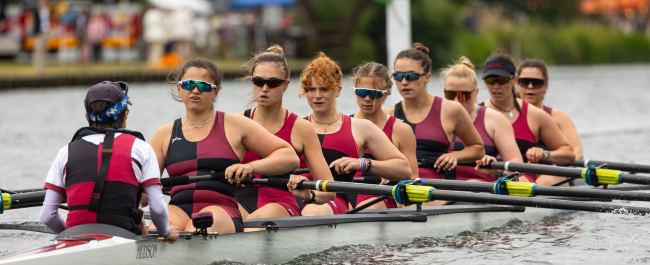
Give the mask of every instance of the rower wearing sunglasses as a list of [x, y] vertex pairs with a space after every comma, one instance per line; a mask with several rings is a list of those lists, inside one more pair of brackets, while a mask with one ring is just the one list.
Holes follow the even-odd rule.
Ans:
[[[391, 107], [384, 108], [385, 112], [410, 125], [417, 141], [416, 157], [419, 165], [418, 172], [420, 178], [444, 179], [444, 171], [454, 169], [458, 163], [470, 163], [482, 158], [484, 154], [483, 143], [480, 136], [474, 127], [468, 113], [459, 103], [442, 99], [427, 92], [427, 84], [431, 77], [431, 60], [428, 55], [430, 49], [419, 43], [414, 43], [411, 49], [401, 51], [395, 60], [395, 72], [392, 77], [396, 82], [397, 87], [404, 100]], [[466, 147], [460, 151], [449, 152], [450, 144], [453, 140], [454, 135], [458, 137]]]
[[[500, 154], [503, 160], [522, 163], [522, 157], [518, 150], [517, 144], [515, 140], [513, 130], [508, 120], [497, 111], [478, 105], [477, 97], [479, 92], [477, 76], [474, 70], [474, 66], [469, 59], [463, 56], [457, 63], [441, 70], [441, 76], [444, 81], [444, 92], [446, 99], [459, 102], [469, 114], [475, 128], [481, 137], [486, 153], [482, 160], [477, 161], [477, 167], [473, 167], [460, 165], [452, 170], [445, 171], [445, 179], [472, 181], [489, 182], [494, 182], [501, 174], [501, 170], [479, 168], [479, 165], [487, 164], [491, 157], [495, 157]], [[461, 141], [456, 139], [450, 148], [450, 152], [463, 150], [465, 147]]]
[[[515, 87], [516, 81], [514, 61], [506, 53], [498, 52], [488, 58], [484, 68], [483, 79], [491, 96], [489, 100], [481, 103], [481, 105], [496, 110], [504, 115], [512, 125], [517, 143], [524, 162], [535, 163], [566, 164], [572, 162], [575, 157], [571, 144], [562, 133], [552, 117], [541, 109], [534, 107], [529, 107], [529, 103], [517, 98]], [[549, 147], [550, 151], [534, 147], [538, 140], [542, 140]], [[535, 176], [530, 174], [522, 175], [531, 182], [535, 182]]]
[[[170, 223], [186, 231], [196, 231], [189, 218], [193, 213], [210, 211], [213, 215], [214, 223], [207, 231], [223, 234], [243, 231], [243, 223], [235, 198], [236, 185], [245, 177], [251, 174], [270, 175], [277, 175], [290, 171], [298, 166], [299, 160], [293, 148], [286, 142], [274, 136], [257, 123], [245, 117], [214, 110], [223, 75], [216, 65], [207, 59], [197, 58], [186, 61], [175, 76], [176, 89], [170, 91], [175, 100], [184, 103], [186, 112], [182, 117], [158, 129], [151, 140], [151, 144], [157, 154], [161, 174], [165, 168], [170, 177], [186, 175], [209, 175], [212, 171], [225, 173], [226, 179], [203, 181], [187, 185], [175, 186], [171, 191], [171, 199], [169, 203]], [[247, 149], [265, 158], [249, 163], [241, 163]]]
[[[282, 48], [275, 45], [256, 55], [253, 61], [249, 78], [251, 78], [253, 86], [253, 97], [249, 104], [257, 104], [257, 107], [238, 113], [258, 123], [268, 131], [291, 145], [298, 156], [303, 154], [315, 180], [333, 180], [332, 176], [321, 151], [318, 136], [310, 123], [284, 108], [282, 98], [289, 85], [290, 69]], [[304, 176], [292, 175], [291, 170], [278, 175], [255, 175], [256, 178], [282, 178], [290, 180], [285, 188], [280, 188], [261, 185], [248, 185], [238, 188], [236, 196], [240, 211], [245, 219], [301, 216], [301, 209], [297, 203], [296, 197], [306, 203], [317, 204], [324, 204], [334, 199], [335, 194], [330, 192], [312, 191], [305, 189], [293, 189], [299, 181], [307, 180]], [[251, 151], [246, 151], [242, 163], [248, 163], [262, 159], [259, 155]], [[265, 230], [261, 229], [245, 229], [245, 231]]]
[[[366, 172], [391, 180], [405, 180], [411, 178], [411, 171], [408, 161], [377, 126], [368, 120], [351, 118], [339, 112], [336, 108], [336, 99], [341, 92], [342, 73], [339, 66], [322, 52], [307, 66], [302, 75], [300, 96], [306, 96], [309, 105], [314, 112], [306, 118], [311, 124], [318, 135], [323, 155], [329, 166], [334, 180], [352, 182], [357, 171]], [[301, 214], [305, 215], [319, 215], [342, 214], [349, 209], [349, 199], [347, 194], [337, 193], [336, 198], [325, 205], [307, 204]], [[360, 156], [367, 150], [374, 154], [376, 159], [367, 159]], [[301, 158], [301, 168], [306, 166], [305, 160]], [[309, 174], [305, 175], [310, 178]]]
[[[517, 87], [520, 97], [525, 101], [545, 111], [552, 116], [562, 132], [572, 145], [576, 159], [582, 159], [583, 157], [581, 142], [574, 124], [568, 115], [563, 111], [543, 105], [543, 100], [549, 84], [548, 73], [546, 65], [543, 61], [535, 59], [529, 59], [524, 61], [519, 65], [517, 75], [518, 76]], [[551, 185], [565, 179], [564, 177], [560, 177], [547, 175], [538, 175], [537, 182], [541, 185]], [[537, 143], [536, 147], [546, 150], [550, 150], [541, 139]]]
[[[371, 121], [379, 128], [381, 128], [388, 138], [399, 151], [408, 159], [412, 174], [412, 178], [418, 178], [417, 162], [415, 154], [416, 146], [416, 141], [411, 129], [408, 125], [385, 113], [381, 107], [386, 98], [391, 94], [391, 88], [393, 84], [391, 77], [386, 67], [378, 63], [370, 62], [358, 67], [354, 72], [352, 80], [356, 88], [354, 88], [358, 106], [361, 109], [350, 117], [361, 119], [365, 119]], [[391, 197], [369, 207], [366, 209], [373, 209], [396, 208], [398, 203]], [[358, 206], [368, 203], [379, 196], [358, 194], [356, 201]], [[355, 177], [377, 177], [369, 172], [362, 172], [358, 171]], [[376, 158], [367, 150], [362, 157], [372, 160]], [[388, 179], [383, 179], [384, 183]]]

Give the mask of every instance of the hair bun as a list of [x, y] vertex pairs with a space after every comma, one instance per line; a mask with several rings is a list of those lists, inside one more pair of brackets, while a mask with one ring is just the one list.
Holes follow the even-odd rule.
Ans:
[[284, 55], [284, 52], [282, 47], [276, 44], [268, 48], [267, 48], [266, 52], [279, 54], [280, 55]]
[[414, 42], [411, 49], [415, 49], [420, 51], [426, 54], [427, 55], [429, 55], [429, 48], [428, 48], [421, 43], [417, 42], [415, 44]]
[[471, 69], [475, 69], [475, 67], [467, 57], [463, 56], [462, 55], [459, 62], [464, 65], [470, 68]]

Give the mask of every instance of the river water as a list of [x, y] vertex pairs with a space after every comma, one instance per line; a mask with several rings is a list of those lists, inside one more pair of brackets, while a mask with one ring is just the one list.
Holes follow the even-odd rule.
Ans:
[[[541, 223], [515, 223], [494, 231], [456, 235], [443, 238], [418, 238], [412, 244], [377, 246], [354, 246], [326, 251], [317, 255], [299, 257], [291, 263], [429, 263], [460, 264], [468, 262], [486, 264], [514, 264], [541, 263], [545, 264], [624, 263], [650, 262], [649, 220], [645, 217], [604, 214], [580, 214]], [[585, 158], [650, 164], [650, 120], [646, 119], [650, 111], [650, 65], [555, 66], [550, 69], [550, 84], [545, 101], [546, 105], [565, 111], [573, 120], [581, 137]], [[48, 170], [59, 149], [67, 144], [76, 130], [85, 125], [83, 100], [88, 87], [60, 87], [45, 89], [17, 89], [0, 91], [0, 189], [41, 188]], [[173, 101], [167, 90], [175, 86], [161, 83], [131, 83], [129, 94], [133, 103], [126, 127], [143, 133], [148, 140], [159, 127], [185, 114], [183, 104]], [[250, 84], [226, 79], [217, 101], [217, 110], [237, 113], [244, 110], [252, 89]], [[0, 256], [10, 255], [46, 242], [52, 236], [12, 231], [0, 231]], [[284, 97], [284, 106], [303, 117], [311, 112], [305, 98], [298, 98], [299, 79], [293, 78]], [[343, 113], [350, 114], [358, 110], [351, 85], [346, 79], [336, 107]], [[0, 222], [38, 220], [39, 207], [7, 211], [0, 216]], [[429, 84], [429, 92], [438, 96], [443, 95], [440, 80], [434, 77]], [[393, 104], [402, 99], [396, 90], [384, 104]], [[479, 100], [489, 98], [484, 84], [480, 84]]]

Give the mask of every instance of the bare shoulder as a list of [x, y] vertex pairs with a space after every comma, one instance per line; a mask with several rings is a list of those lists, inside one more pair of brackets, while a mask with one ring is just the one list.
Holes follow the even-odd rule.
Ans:
[[552, 114], [551, 116], [556, 120], [560, 121], [560, 120], [564, 121], [569, 120], [569, 121], [571, 120], [569, 116], [563, 111], [558, 109], [554, 109], [552, 110]]
[[304, 138], [308, 138], [316, 135], [316, 133], [312, 125], [309, 121], [299, 118], [296, 119], [293, 129], [297, 133]]
[[415, 136], [412, 127], [407, 124], [403, 122], [398, 119], [397, 118], [393, 126], [393, 134], [398, 136], [400, 139], [404, 139], [407, 137], [411, 137], [415, 140]]
[[379, 129], [375, 124], [370, 121], [365, 119], [361, 119], [353, 118], [352, 117], [350, 118], [352, 127], [356, 129], [364, 130], [364, 131], [373, 129], [373, 127]]
[[250, 119], [244, 116], [243, 115], [243, 111], [242, 114], [236, 113], [233, 114], [229, 113], [224, 113], [224, 121], [229, 122], [243, 123], [247, 123], [251, 121]]
[[394, 116], [395, 106], [396, 105], [393, 105], [386, 107], [382, 109], [383, 111], [389, 115]]
[[486, 109], [485, 112], [485, 117], [494, 124], [500, 126], [511, 125], [508, 119], [503, 115], [495, 110], [491, 109], [492, 108], [483, 107]]
[[463, 107], [459, 102], [443, 99], [442, 101], [441, 108], [450, 111], [450, 113], [456, 113], [466, 111]]
[[158, 128], [154, 134], [154, 135], [152, 139], [157, 137], [161, 137], [167, 135], [171, 135], [173, 130], [174, 122], [170, 122], [170, 123], [164, 125]]
[[232, 113], [235, 115], [242, 115], [243, 116], [245, 112], [246, 111], [241, 111], [243, 112]]

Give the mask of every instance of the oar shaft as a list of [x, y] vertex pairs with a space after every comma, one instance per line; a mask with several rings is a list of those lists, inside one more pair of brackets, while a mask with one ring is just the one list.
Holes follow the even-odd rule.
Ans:
[[[576, 201], [555, 200], [530, 197], [516, 197], [499, 195], [450, 191], [430, 188], [429, 197], [434, 200], [444, 200], [507, 205], [572, 210], [600, 212], [610, 212], [624, 209], [631, 212], [645, 214], [650, 213], [650, 208], [596, 203], [588, 203]], [[297, 188], [304, 188], [332, 192], [355, 193], [364, 193], [382, 195], [392, 194], [393, 186], [329, 181], [305, 181]], [[246, 178], [242, 183], [259, 184], [266, 184], [272, 186], [279, 186], [286, 185], [288, 179], [254, 179]], [[427, 188], [427, 185], [419, 187]], [[478, 189], [478, 184], [474, 186]]]
[[580, 159], [568, 164], [572, 166], [585, 167], [592, 165], [598, 165], [598, 166], [606, 164], [608, 169], [614, 169], [624, 171], [646, 173], [650, 173], [650, 165], [617, 162], [598, 160], [584, 159]]
[[553, 166], [546, 165], [532, 164], [523, 163], [507, 162], [491, 162], [487, 168], [498, 169], [510, 171], [514, 171], [537, 174], [544, 174], [560, 176], [571, 177], [582, 177], [582, 169], [574, 168], [569, 168]]
[[650, 208], [607, 204], [589, 203], [574, 201], [555, 200], [529, 197], [516, 197], [496, 195], [461, 192], [440, 190], [436, 189], [431, 192], [431, 198], [438, 200], [459, 201], [481, 203], [510, 205], [532, 207], [571, 210], [602, 212], [610, 212], [624, 209], [631, 212], [645, 214], [650, 213]]
[[650, 176], [645, 175], [631, 174], [624, 173], [619, 176], [620, 178], [621, 183], [629, 183], [646, 185], [650, 185]]

